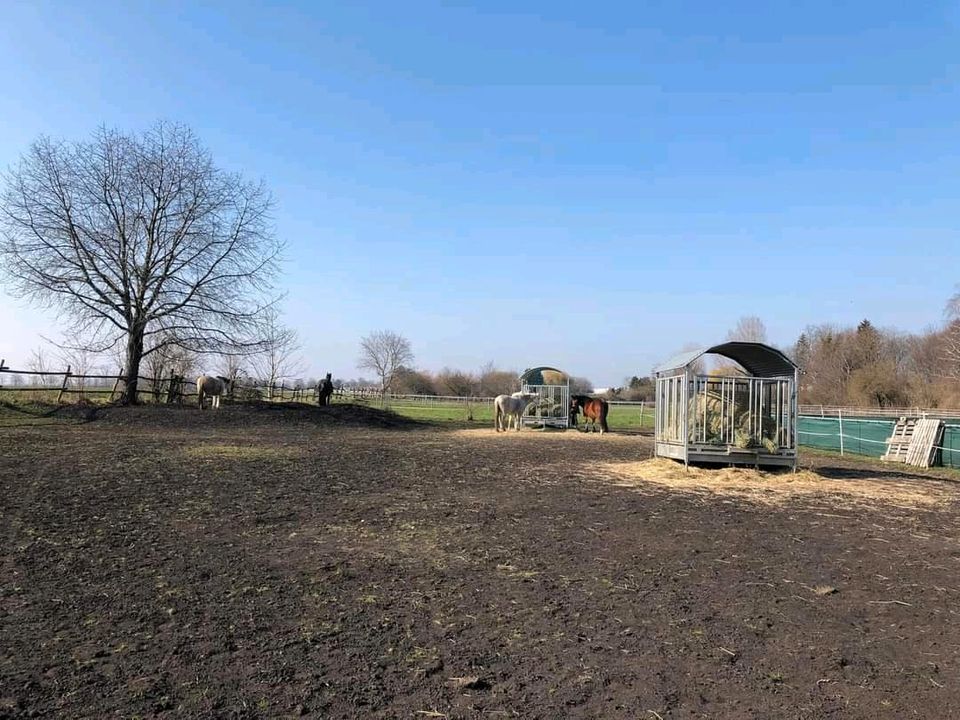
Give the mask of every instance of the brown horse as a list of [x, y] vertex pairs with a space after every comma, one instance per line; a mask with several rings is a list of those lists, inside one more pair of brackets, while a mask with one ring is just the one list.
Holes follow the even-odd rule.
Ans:
[[601, 435], [609, 430], [607, 423], [608, 408], [608, 404], [605, 400], [598, 398], [594, 398], [584, 395], [574, 395], [571, 399], [571, 414], [575, 416], [578, 412], [582, 412], [585, 419], [591, 423], [591, 430], [596, 432], [596, 423], [599, 422]]

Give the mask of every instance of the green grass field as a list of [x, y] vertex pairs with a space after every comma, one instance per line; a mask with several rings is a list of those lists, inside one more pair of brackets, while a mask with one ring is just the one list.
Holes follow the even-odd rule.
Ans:
[[[422, 421], [444, 423], [466, 423], [493, 426], [493, 408], [490, 402], [468, 404], [452, 403], [448, 404], [426, 405], [396, 402], [389, 405], [389, 409], [401, 415]], [[625, 406], [611, 405], [608, 417], [608, 425], [611, 431], [622, 430], [630, 430], [634, 431], [642, 429], [652, 430], [654, 425], [652, 408], [644, 408], [641, 422], [641, 406]]]

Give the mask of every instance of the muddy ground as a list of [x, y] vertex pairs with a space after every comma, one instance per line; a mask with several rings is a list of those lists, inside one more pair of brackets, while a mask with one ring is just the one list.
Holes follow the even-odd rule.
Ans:
[[0, 717], [633, 718], [952, 718], [960, 705], [958, 598], [960, 490], [955, 474], [924, 477], [820, 456], [811, 460], [822, 476], [681, 475], [649, 462], [650, 439], [631, 436], [443, 429], [413, 425], [363, 409], [349, 416], [227, 408], [218, 414], [174, 409], [110, 410], [86, 423], [12, 424], [0, 431]]

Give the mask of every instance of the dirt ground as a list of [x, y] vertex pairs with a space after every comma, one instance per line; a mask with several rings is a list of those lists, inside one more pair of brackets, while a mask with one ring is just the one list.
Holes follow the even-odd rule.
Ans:
[[927, 476], [818, 456], [811, 472], [771, 476], [750, 471], [691, 471], [650, 458], [651, 441], [643, 437], [531, 431], [512, 433], [417, 426], [370, 410], [272, 410], [226, 407], [219, 414], [188, 409], [108, 409], [82, 423], [12, 424], [0, 430], [0, 717], [624, 718], [953, 718], [960, 712], [958, 597], [960, 490], [955, 473]]

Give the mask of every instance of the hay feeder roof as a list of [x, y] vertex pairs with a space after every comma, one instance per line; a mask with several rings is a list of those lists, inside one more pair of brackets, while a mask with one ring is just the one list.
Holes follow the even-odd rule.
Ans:
[[728, 358], [738, 363], [752, 376], [762, 378], [793, 377], [798, 366], [779, 350], [762, 343], [735, 341], [681, 353], [672, 357], [654, 369], [656, 375], [666, 374], [671, 371], [684, 369], [705, 354], [717, 354]]
[[568, 375], [564, 372], [555, 368], [545, 366], [541, 366], [525, 370], [520, 379], [522, 384], [531, 386], [540, 385], [563, 385], [568, 383], [569, 379]]

